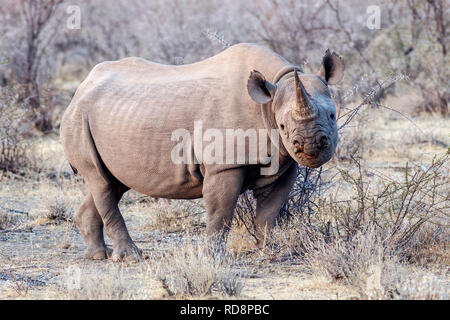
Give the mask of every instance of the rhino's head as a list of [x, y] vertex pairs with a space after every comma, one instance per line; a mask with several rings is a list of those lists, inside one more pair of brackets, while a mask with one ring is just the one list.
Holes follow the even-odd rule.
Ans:
[[331, 98], [328, 85], [337, 83], [342, 79], [344, 71], [344, 64], [336, 53], [331, 53], [327, 50], [323, 59], [321, 68], [318, 74], [298, 74], [296, 70], [283, 77], [275, 84], [269, 83], [259, 71], [252, 72], [248, 81], [248, 91], [253, 100], [261, 104], [271, 103], [275, 124], [278, 126], [284, 147], [295, 161], [304, 166], [315, 168], [320, 166], [330, 160], [336, 148], [338, 137], [336, 118], [336, 108]]

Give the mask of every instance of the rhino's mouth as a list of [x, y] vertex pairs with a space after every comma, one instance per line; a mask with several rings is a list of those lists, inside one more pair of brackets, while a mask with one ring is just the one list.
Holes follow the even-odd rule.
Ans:
[[319, 158], [316, 156], [312, 156], [305, 153], [302, 153], [303, 157], [310, 160], [315, 159]]
[[318, 159], [319, 157], [319, 152], [315, 152], [312, 154], [310, 154], [306, 152], [302, 149], [298, 147], [294, 147], [294, 151], [295, 155], [299, 158], [304, 158], [310, 160]]
[[323, 157], [321, 156], [320, 152], [316, 152], [312, 154], [304, 152], [304, 150], [300, 150], [297, 148], [298, 149], [294, 149], [295, 157], [297, 162], [302, 165], [308, 167], [313, 168], [317, 168], [324, 164], [327, 161], [323, 161]]

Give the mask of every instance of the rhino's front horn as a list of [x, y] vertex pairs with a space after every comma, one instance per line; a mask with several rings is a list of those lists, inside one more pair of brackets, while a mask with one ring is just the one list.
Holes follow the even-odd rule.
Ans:
[[294, 110], [294, 115], [299, 119], [306, 119], [315, 117], [315, 109], [313, 105], [309, 102], [308, 93], [299, 79], [298, 75], [296, 70], [294, 70], [294, 74], [296, 90], [296, 102]]

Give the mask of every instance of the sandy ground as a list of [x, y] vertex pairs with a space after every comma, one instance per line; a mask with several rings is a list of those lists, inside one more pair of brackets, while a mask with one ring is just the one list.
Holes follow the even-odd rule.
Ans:
[[[71, 265], [81, 269], [82, 279], [88, 279], [107, 274], [107, 279], [100, 280], [106, 282], [104, 291], [108, 291], [108, 282], [113, 281], [115, 273], [120, 272], [123, 280], [127, 283], [124, 290], [133, 292], [133, 298], [150, 299], [168, 298], [168, 294], [159, 283], [135, 264], [129, 263], [116, 264], [110, 261], [86, 261], [83, 256], [85, 245], [78, 231], [71, 222], [58, 222], [44, 217], [48, 202], [41, 198], [42, 193], [53, 194], [58, 193], [58, 186], [35, 184], [17, 187], [15, 183], [7, 189], [4, 184], [0, 198], [7, 208], [15, 207], [25, 213], [14, 213], [20, 221], [13, 229], [0, 231], [1, 256], [0, 261], [0, 298], [51, 299], [63, 299], [77, 297], [68, 288], [67, 282], [71, 271]], [[246, 263], [244, 281], [244, 288], [238, 299], [326, 299], [357, 298], [358, 294], [351, 288], [307, 275], [295, 262], [272, 263], [257, 258], [253, 263]], [[153, 211], [144, 204], [135, 204], [125, 199], [126, 204], [122, 204], [121, 208], [131, 235], [146, 256], [162, 250], [171, 243], [181, 243], [185, 234], [181, 225], [177, 228], [173, 226], [174, 233], [155, 229], [149, 216]], [[200, 223], [195, 229], [199, 233], [204, 232], [204, 223]], [[111, 297], [104, 294], [90, 294], [91, 297]], [[136, 192], [129, 197], [141, 197]], [[107, 238], [107, 245], [111, 245], [111, 241]], [[205, 217], [198, 216], [201, 222]]]

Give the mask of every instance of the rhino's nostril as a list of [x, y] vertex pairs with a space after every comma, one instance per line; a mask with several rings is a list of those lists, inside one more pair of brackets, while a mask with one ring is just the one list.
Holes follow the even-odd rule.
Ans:
[[294, 148], [296, 153], [299, 153], [303, 151], [301, 143], [297, 140], [295, 140], [297, 139], [293, 140]]
[[318, 137], [318, 145], [320, 149], [328, 148], [329, 146], [328, 139], [326, 135], [322, 135]]

